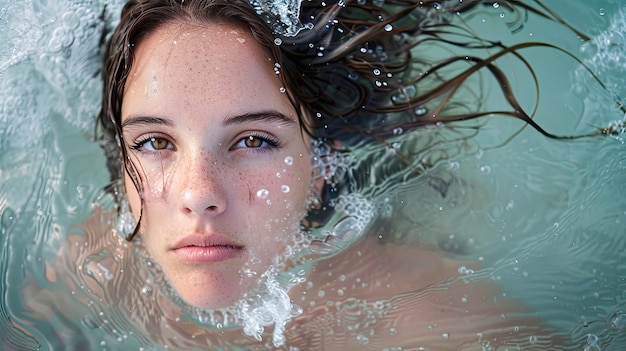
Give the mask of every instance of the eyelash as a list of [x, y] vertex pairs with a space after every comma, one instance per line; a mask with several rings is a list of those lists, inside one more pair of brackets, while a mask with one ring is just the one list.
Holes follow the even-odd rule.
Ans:
[[[256, 133], [251, 133], [240, 138], [231, 149], [237, 149], [236, 145], [244, 141], [248, 138], [257, 138], [266, 143], [270, 146], [262, 146], [254, 148], [252, 147], [242, 147], [242, 149], [248, 149], [254, 152], [267, 152], [275, 148], [280, 148], [282, 145], [278, 139], [266, 133], [254, 132]], [[169, 144], [173, 144], [168, 139], [157, 135], [147, 135], [135, 141], [130, 146], [131, 149], [149, 155], [153, 155], [157, 154], [161, 151], [170, 149], [152, 150], [143, 149], [146, 144], [154, 139], [167, 141]]]
[[273, 136], [269, 134], [260, 132], [253, 132], [238, 139], [234, 146], [230, 149], [236, 149], [238, 144], [245, 141], [248, 138], [257, 138], [266, 143], [270, 146], [262, 146], [254, 148], [250, 147], [241, 148], [249, 150], [253, 152], [267, 152], [273, 150], [271, 149], [280, 148], [282, 144], [281, 144], [279, 140]]
[[167, 141], [170, 145], [172, 144], [168, 139], [161, 136], [155, 135], [147, 135], [135, 141], [130, 147], [133, 150], [135, 150], [148, 155], [155, 155], [159, 153], [160, 151], [165, 150], [169, 150], [166, 148], [167, 149], [155, 150], [147, 150], [143, 149], [146, 143], [147, 143], [153, 140], [153, 139]]

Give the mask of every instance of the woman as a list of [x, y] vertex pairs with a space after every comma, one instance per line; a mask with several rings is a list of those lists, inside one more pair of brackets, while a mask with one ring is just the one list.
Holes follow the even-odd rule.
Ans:
[[[410, 131], [428, 124], [489, 115], [475, 99], [470, 83], [477, 71], [486, 67], [501, 84], [513, 116], [521, 118], [546, 135], [509, 93], [504, 74], [492, 63], [498, 56], [516, 51], [501, 45], [472, 38], [461, 31], [446, 33], [440, 27], [452, 13], [481, 5], [481, 1], [433, 3], [398, 1], [385, 6], [347, 2], [332, 6], [319, 2], [305, 2], [300, 19], [313, 23], [290, 27], [257, 4], [258, 13], [247, 2], [204, 0], [147, 0], [129, 2], [109, 43], [104, 71], [105, 83], [100, 121], [113, 180], [123, 179], [122, 205], [127, 197], [132, 215], [123, 212], [119, 217], [131, 224], [125, 231], [128, 241], [137, 236], [166, 280], [185, 304], [202, 309], [224, 309], [237, 304], [236, 317], [244, 320], [244, 333], [260, 338], [265, 326], [274, 325], [274, 346], [284, 345], [310, 349], [417, 347], [459, 349], [536, 344], [543, 333], [537, 322], [522, 318], [503, 318], [525, 312], [519, 305], [492, 302], [498, 292], [494, 287], [453, 278], [472, 269], [470, 264], [445, 257], [443, 252], [390, 244], [380, 245], [377, 235], [362, 235], [376, 212], [364, 198], [351, 196], [365, 183], [390, 181], [412, 168], [416, 176], [443, 156], [415, 159], [410, 156], [438, 142], [417, 140]], [[256, 319], [246, 312], [270, 313], [269, 309], [254, 310], [255, 295], [266, 301], [278, 274], [314, 257], [309, 252], [331, 258], [314, 260], [306, 284], [296, 275], [276, 296], [283, 296], [283, 313]], [[469, 50], [490, 48], [501, 50], [485, 59], [463, 55], [432, 64], [425, 58], [413, 58], [412, 47], [434, 39]], [[343, 173], [351, 164], [339, 152], [379, 145], [386, 151], [384, 176], [357, 167]], [[200, 331], [192, 322], [175, 326], [183, 335], [204, 336], [210, 344], [231, 346], [229, 335]], [[323, 291], [351, 296], [353, 306], [333, 302]], [[420, 290], [417, 298], [388, 302], [386, 298]], [[333, 275], [337, 268], [351, 273], [352, 282]], [[433, 184], [443, 195], [446, 182]], [[358, 309], [357, 321], [345, 310]], [[448, 41], [446, 34], [462, 38]], [[393, 139], [405, 141], [398, 148]]]

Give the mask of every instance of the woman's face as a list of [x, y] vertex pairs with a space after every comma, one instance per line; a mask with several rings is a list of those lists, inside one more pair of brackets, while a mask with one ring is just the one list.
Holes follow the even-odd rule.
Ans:
[[[186, 302], [197, 307], [217, 308], [232, 304], [256, 283], [275, 258], [281, 255], [297, 231], [304, 212], [311, 175], [310, 142], [302, 133], [295, 110], [281, 86], [272, 61], [248, 32], [232, 25], [220, 24], [198, 26], [167, 24], [147, 36], [138, 44], [123, 98], [122, 113], [122, 129], [131, 158], [142, 176], [144, 207], [140, 234], [147, 250], [160, 265], [169, 281]], [[138, 219], [141, 206], [140, 196], [127, 174], [125, 182], [133, 214]]]

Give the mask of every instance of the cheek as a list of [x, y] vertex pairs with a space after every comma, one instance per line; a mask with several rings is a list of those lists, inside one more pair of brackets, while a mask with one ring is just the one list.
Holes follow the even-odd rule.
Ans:
[[126, 191], [126, 195], [135, 221], [138, 221], [141, 210], [141, 200], [138, 192], [134, 184], [129, 176], [125, 173], [124, 180], [124, 186]]
[[300, 160], [286, 163], [280, 162], [274, 167], [268, 168], [268, 171], [251, 188], [252, 194], [255, 204], [267, 207], [277, 215], [285, 216], [288, 212], [291, 216], [299, 215], [305, 210], [305, 203], [311, 180], [311, 167], [309, 161]]

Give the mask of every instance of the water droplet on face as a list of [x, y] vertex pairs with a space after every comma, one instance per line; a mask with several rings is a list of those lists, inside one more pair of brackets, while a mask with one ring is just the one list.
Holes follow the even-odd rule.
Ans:
[[287, 185], [281, 185], [281, 191], [284, 193], [288, 193], [290, 191], [290, 187]]
[[289, 165], [289, 166], [293, 165], [294, 160], [292, 156], [286, 156], [284, 160], [285, 164]]
[[281, 92], [279, 93], [285, 93], [286, 91], [285, 87], [280, 87], [279, 91]]
[[266, 189], [260, 189], [259, 191], [258, 189], [256, 196], [262, 199], [266, 199], [269, 195], [269, 191]]

